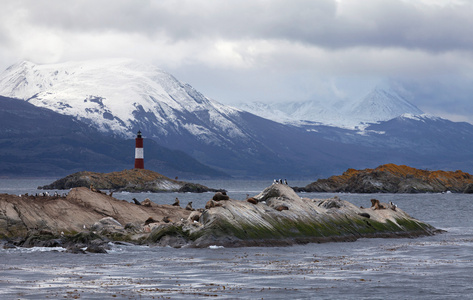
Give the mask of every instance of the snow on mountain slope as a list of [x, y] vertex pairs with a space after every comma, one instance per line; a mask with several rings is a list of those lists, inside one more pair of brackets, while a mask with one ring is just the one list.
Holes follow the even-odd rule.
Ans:
[[303, 102], [277, 103], [266, 104], [259, 102], [235, 104], [235, 106], [241, 109], [257, 115], [283, 124], [304, 125], [315, 123], [332, 126], [346, 128], [363, 128], [366, 124], [389, 120], [404, 114], [418, 115], [423, 114], [423, 112], [392, 89], [379, 86], [374, 89], [364, 97], [356, 101], [350, 102], [318, 100], [314, 100]]
[[259, 102], [253, 102], [249, 103], [240, 103], [232, 105], [236, 106], [241, 109], [247, 111], [263, 118], [275, 121], [281, 123], [289, 123], [293, 121], [289, 114], [285, 111], [283, 105], [278, 105], [270, 104]]
[[377, 87], [372, 91], [359, 102], [352, 106], [349, 110], [351, 114], [361, 122], [372, 123], [380, 121], [386, 121], [395, 118], [404, 114], [420, 115], [425, 113], [411, 103], [406, 100], [393, 90], [384, 88]]
[[[172, 131], [185, 131], [209, 143], [218, 143], [221, 138], [217, 132], [225, 132], [227, 136], [244, 138], [244, 134], [231, 119], [234, 115], [238, 114], [238, 110], [222, 105], [205, 97], [189, 85], [181, 83], [171, 75], [153, 66], [126, 59], [113, 59], [94, 61], [72, 62], [58, 64], [38, 65], [27, 61], [11, 66], [0, 75], [0, 95], [23, 99], [37, 106], [47, 108], [65, 115], [70, 115], [94, 125], [104, 132], [109, 132], [131, 138], [140, 128], [148, 128], [153, 135], [165, 136]], [[208, 130], [215, 127], [215, 131]]]

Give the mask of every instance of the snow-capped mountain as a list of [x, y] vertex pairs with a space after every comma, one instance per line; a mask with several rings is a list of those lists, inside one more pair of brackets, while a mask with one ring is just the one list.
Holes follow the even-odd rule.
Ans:
[[367, 126], [367, 124], [390, 120], [403, 114], [420, 115], [424, 112], [401, 96], [394, 89], [384, 86], [377, 86], [363, 98], [353, 101], [333, 101], [333, 102], [315, 99], [310, 101], [303, 102], [275, 103], [270, 104], [258, 102], [235, 104], [235, 106], [241, 109], [257, 115], [283, 124], [304, 125], [313, 123], [344, 128], [362, 128]]
[[405, 114], [416, 115], [421, 115], [425, 113], [401, 96], [395, 91], [391, 89], [377, 87], [357, 103], [352, 106], [346, 111], [361, 123], [373, 123], [381, 121], [387, 121]]
[[181, 83], [171, 75], [153, 66], [126, 59], [107, 60], [63, 63], [57, 64], [39, 65], [25, 61], [12, 66], [0, 75], [0, 95], [23, 99], [36, 106], [47, 108], [62, 114], [74, 116], [78, 119], [92, 124], [102, 131], [132, 138], [138, 129], [150, 136], [166, 136], [172, 131], [185, 131], [202, 139], [209, 143], [218, 143], [222, 136], [208, 128], [216, 128], [218, 132], [226, 132], [231, 137], [243, 137], [244, 135], [229, 118], [237, 113], [237, 110], [222, 105], [205, 97], [189, 85]]
[[[365, 97], [349, 104], [315, 101], [303, 103], [256, 105], [251, 111], [264, 117], [223, 105], [206, 97], [187, 84], [181, 83], [171, 75], [155, 67], [130, 60], [105, 60], [43, 65], [24, 62], [12, 66], [0, 75], [0, 95], [24, 100], [31, 104], [70, 116], [99, 130], [101, 135], [132, 139], [137, 131], [141, 130], [145, 138], [154, 140], [161, 146], [182, 151], [205, 165], [196, 167], [195, 173], [206, 173], [202, 168], [210, 166], [218, 171], [235, 176], [266, 178], [302, 178], [334, 175], [351, 168], [375, 167], [387, 163], [404, 164], [419, 168], [461, 168], [473, 165], [473, 125], [466, 123], [457, 123], [446, 120], [420, 115], [421, 111], [390, 88], [377, 88]], [[36, 137], [26, 144], [20, 138], [15, 149], [8, 149], [10, 142], [0, 143], [1, 153], [22, 152], [25, 146], [33, 154], [39, 136], [49, 136], [39, 128]], [[75, 159], [68, 149], [78, 148], [89, 139], [82, 134], [80, 140], [72, 142], [56, 162]], [[163, 154], [150, 153], [145, 146], [145, 161], [154, 160], [158, 161]], [[115, 150], [109, 150], [106, 156], [113, 161], [118, 154]], [[68, 139], [68, 130], [62, 130], [63, 136], [54, 139]], [[188, 164], [188, 160], [175, 159], [176, 163]], [[32, 122], [22, 130], [28, 131], [32, 128]], [[130, 149], [130, 155], [134, 155], [134, 149]]]

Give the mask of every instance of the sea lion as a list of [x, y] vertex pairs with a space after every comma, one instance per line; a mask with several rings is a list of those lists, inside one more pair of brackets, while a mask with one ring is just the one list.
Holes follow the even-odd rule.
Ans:
[[225, 194], [227, 193], [225, 192], [216, 192], [212, 199], [213, 200], [218, 201], [225, 200], [229, 200], [229, 196]]
[[194, 209], [192, 207], [192, 201], [188, 203], [185, 209], [187, 210], [194, 211]]
[[370, 215], [367, 213], [363, 213], [365, 212], [361, 213], [358, 213], [358, 215], [359, 215], [366, 218], [370, 218]]
[[212, 200], [210, 200], [206, 203], [205, 208], [205, 209], [209, 209], [216, 206], [215, 204], [216, 202]]
[[374, 209], [375, 210], [384, 209], [387, 207], [385, 207], [381, 204], [379, 200], [375, 199], [371, 199], [372, 206], [370, 207]]
[[258, 202], [255, 198], [251, 197], [246, 200], [246, 201], [250, 203], [255, 204], [255, 205], [259, 203]]
[[141, 204], [136, 198], [132, 198], [132, 199], [134, 202], [134, 204], [138, 205], [142, 205]]
[[289, 210], [288, 206], [282, 205], [278, 205], [280, 206], [276, 206], [275, 209], [279, 211], [285, 210]]
[[171, 205], [174, 206], [180, 206], [180, 202], [177, 196], [175, 199], [175, 202]]
[[224, 205], [221, 203], [217, 202], [213, 200], [210, 200], [206, 203], [205, 208], [205, 209], [209, 209], [213, 207], [221, 207]]
[[[93, 184], [90, 185], [90, 190], [97, 193], [103, 194], [106, 192], [99, 191], [101, 190], [95, 188]], [[45, 193], [44, 195], [46, 195]]]
[[152, 205], [152, 203], [150, 199], [148, 198], [147, 198], [140, 204], [147, 207], [151, 207]]
[[372, 208], [375, 210], [379, 209], [379, 200], [375, 199], [372, 199], [370, 200], [372, 204], [371, 207]]
[[147, 225], [151, 223], [155, 223], [158, 222], [151, 217], [150, 217], [145, 221], [144, 225]]
[[169, 216], [164, 216], [166, 217], [163, 217], [162, 221], [166, 223], [172, 222], [171, 221], [171, 220]]
[[205, 209], [209, 209], [213, 207], [215, 207], [215, 202], [212, 200], [210, 200], [206, 203], [205, 208]]

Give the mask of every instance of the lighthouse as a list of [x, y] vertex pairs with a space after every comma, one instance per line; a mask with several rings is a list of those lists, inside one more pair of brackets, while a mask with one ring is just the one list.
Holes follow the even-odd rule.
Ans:
[[143, 143], [143, 139], [141, 135], [141, 131], [138, 131], [137, 136], [135, 140], [135, 163], [134, 168], [139, 169], [144, 169], [144, 160]]

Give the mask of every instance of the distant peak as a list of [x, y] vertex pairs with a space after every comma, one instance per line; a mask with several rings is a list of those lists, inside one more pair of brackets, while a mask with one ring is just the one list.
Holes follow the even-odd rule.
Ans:
[[399, 116], [399, 118], [404, 119], [410, 119], [418, 121], [431, 120], [439, 120], [443, 119], [443, 118], [435, 116], [428, 114], [423, 113], [421, 114], [416, 114], [406, 113]]

